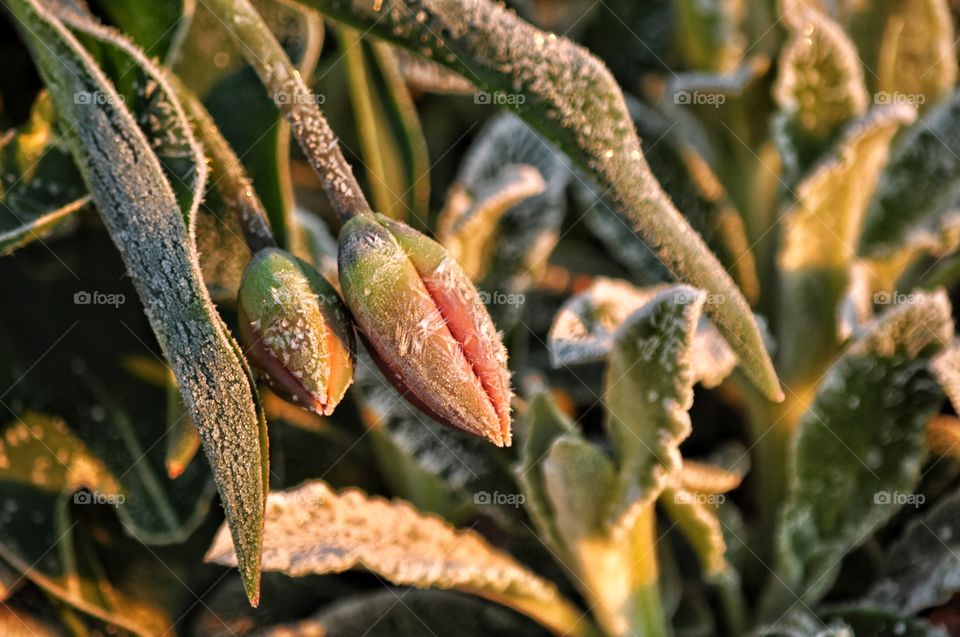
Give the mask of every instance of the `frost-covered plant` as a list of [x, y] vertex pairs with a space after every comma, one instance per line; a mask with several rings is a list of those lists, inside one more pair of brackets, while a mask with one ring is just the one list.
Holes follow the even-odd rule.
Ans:
[[0, 378], [0, 634], [275, 635], [940, 635], [955, 629], [960, 576], [960, 419], [960, 360], [949, 297], [959, 275], [960, 114], [954, 20], [947, 0], [885, 0], [870, 3], [779, 0], [497, 4], [478, 0], [4, 0], [0, 93], [0, 266]]

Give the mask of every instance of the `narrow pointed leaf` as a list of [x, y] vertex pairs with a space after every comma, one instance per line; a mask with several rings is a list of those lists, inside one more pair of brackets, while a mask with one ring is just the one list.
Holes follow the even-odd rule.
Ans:
[[[242, 573], [252, 602], [258, 600], [259, 552], [266, 487], [266, 441], [255, 403], [254, 388], [240, 352], [213, 307], [201, 279], [190, 222], [202, 192], [191, 194], [192, 205], [182, 211], [174, 188], [166, 177], [161, 163], [115, 89], [82, 46], [50, 12], [35, 0], [18, 0], [9, 4], [68, 131], [67, 142], [98, 208], [128, 268], [160, 345], [172, 366], [192, 418], [200, 430], [243, 561]], [[180, 119], [184, 118], [171, 91], [157, 73], [152, 76]], [[144, 70], [151, 64], [133, 48], [126, 48]], [[102, 95], [92, 103], [77, 103], [76, 94]], [[198, 175], [203, 175], [203, 160], [193, 166]], [[110, 45], [126, 46], [119, 41]]]
[[729, 568], [725, 558], [726, 548], [722, 526], [716, 510], [716, 500], [704, 497], [694, 492], [681, 488], [666, 487], [659, 499], [659, 503], [674, 522], [692, 547], [698, 558], [705, 577], [714, 579]]
[[362, 0], [300, 0], [303, 4], [413, 50], [457, 71], [486, 91], [523, 95], [524, 100], [514, 99], [512, 108], [583, 167], [591, 171], [603, 189], [608, 189], [632, 228], [651, 245], [667, 266], [681, 279], [726, 300], [707, 309], [739, 357], [745, 372], [770, 399], [781, 400], [782, 392], [749, 307], [729, 276], [678, 212], [648, 169], [621, 91], [604, 65], [580, 46], [532, 27], [501, 6], [485, 0], [429, 1], [418, 4], [415, 11], [404, 2], [392, 0], [379, 7]]

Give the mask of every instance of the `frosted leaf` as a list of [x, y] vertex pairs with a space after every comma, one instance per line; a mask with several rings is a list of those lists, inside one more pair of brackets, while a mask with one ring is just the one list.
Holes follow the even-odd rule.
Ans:
[[862, 70], [855, 47], [840, 27], [831, 19], [819, 11], [796, 2], [784, 3], [784, 16], [790, 32], [790, 38], [780, 55], [778, 77], [772, 93], [781, 111], [776, 121], [782, 155], [789, 174], [796, 175], [812, 163], [829, 144], [844, 124], [864, 114], [868, 106], [868, 98]]
[[713, 465], [685, 459], [677, 479], [679, 486], [684, 490], [695, 493], [706, 494], [716, 494], [725, 493], [737, 488], [744, 477], [742, 473], [732, 471]]
[[707, 297], [703, 292], [682, 285], [659, 291], [653, 299], [632, 314], [617, 329], [605, 376], [603, 397], [607, 413], [605, 425], [619, 460], [617, 483], [607, 520], [613, 529], [628, 529], [641, 508], [650, 504], [681, 469], [680, 444], [690, 433], [691, 427], [688, 411], [693, 401], [693, 373], [691, 364], [694, 334]]
[[705, 498], [694, 492], [682, 488], [666, 487], [659, 498], [659, 503], [689, 543], [698, 557], [702, 571], [707, 578], [715, 578], [729, 568], [725, 557], [726, 545], [720, 520], [716, 511], [716, 506], [709, 498]]
[[[8, 5], [22, 28], [22, 34], [45, 81], [67, 134], [66, 140], [101, 215], [125, 263], [165, 357], [170, 361], [187, 409], [199, 430], [243, 559], [243, 575], [251, 601], [258, 598], [260, 529], [266, 490], [266, 459], [261, 446], [265, 442], [264, 423], [255, 404], [255, 388], [243, 357], [212, 304], [202, 280], [194, 241], [193, 220], [206, 178], [204, 162], [174, 93], [151, 63], [133, 44], [97, 23], [74, 6], [58, 5], [59, 15], [75, 28], [121, 51], [149, 74], [164, 98], [160, 100], [183, 137], [183, 149], [202, 159], [193, 166], [195, 190], [183, 209], [148, 139], [115, 89], [83, 47], [59, 20], [36, 0], [18, 0]], [[86, 104], [74, 97], [79, 94], [97, 94], [103, 97]]]
[[605, 66], [583, 48], [566, 39], [542, 31], [525, 22], [503, 6], [484, 0], [425, 0], [415, 3], [390, 2], [378, 9], [364, 0], [304, 0], [306, 4], [440, 63], [464, 75], [483, 90], [524, 96], [510, 101], [511, 108], [569, 155], [575, 162], [592, 173], [601, 188], [608, 189], [627, 225], [641, 236], [670, 270], [683, 280], [726, 301], [708, 305], [708, 311], [736, 353], [746, 374], [770, 397], [779, 401], [783, 395], [753, 317], [742, 294], [701, 240], [675, 208], [646, 165], [640, 143], [620, 89]]
[[49, 235], [90, 202], [80, 176], [67, 150], [57, 143], [60, 137], [55, 128], [55, 111], [48, 94], [42, 91], [33, 104], [29, 121], [19, 129], [0, 136], [0, 256]]
[[954, 89], [957, 77], [957, 60], [954, 49], [955, 35], [950, 9], [946, 0], [902, 0], [892, 4], [883, 28], [876, 66], [878, 97], [891, 102], [898, 99], [906, 99], [923, 107], [933, 105]]
[[960, 560], [957, 556], [960, 551], [960, 496], [953, 493], [946, 495], [919, 517], [913, 517], [906, 525], [901, 536], [892, 546], [880, 575], [863, 601], [870, 606], [905, 615], [911, 615], [944, 604], [960, 587]]
[[821, 374], [831, 352], [836, 350], [840, 337], [837, 321], [842, 297], [848, 284], [864, 214], [888, 154], [890, 142], [900, 126], [912, 122], [914, 115], [912, 107], [902, 105], [876, 108], [845, 131], [834, 153], [826, 159], [795, 188], [796, 201], [783, 216], [783, 237], [777, 260], [783, 273], [782, 297], [785, 308], [781, 333], [806, 335], [805, 339], [788, 339], [782, 344], [784, 373], [795, 379], [813, 380]]
[[400, 74], [409, 86], [420, 91], [444, 94], [470, 94], [475, 92], [476, 88], [469, 80], [455, 73], [436, 63], [414, 55], [402, 49], [395, 49], [394, 54], [396, 58]]
[[839, 303], [837, 325], [837, 335], [840, 341], [845, 341], [860, 333], [873, 316], [872, 280], [872, 268], [865, 263], [857, 262], [850, 267], [848, 285], [841, 298]]
[[772, 588], [764, 604], [767, 611], [779, 614], [796, 601], [793, 591], [807, 604], [813, 604], [829, 590], [838, 572], [842, 556], [868, 538], [871, 532], [892, 517], [903, 503], [901, 496], [914, 492], [925, 455], [924, 435], [927, 422], [940, 408], [943, 396], [929, 370], [930, 358], [952, 339], [954, 328], [946, 295], [942, 291], [930, 293], [916, 292], [905, 304], [897, 305], [880, 315], [830, 369], [798, 426], [788, 459], [789, 485], [778, 546], [776, 573], [784, 588]]
[[929, 451], [932, 455], [956, 458], [960, 458], [960, 421], [956, 417], [938, 413], [928, 424], [926, 438], [926, 444]]
[[960, 93], [955, 93], [950, 99], [924, 115], [904, 136], [895, 149], [886, 168], [882, 174], [866, 218], [859, 246], [859, 253], [878, 259], [893, 259], [905, 247], [918, 241], [924, 243], [942, 233], [939, 228], [952, 225], [947, 219], [957, 211], [957, 178], [960, 173], [960, 160], [957, 156], [960, 151]]
[[952, 341], [948, 347], [933, 360], [931, 367], [937, 380], [943, 388], [952, 405], [956, 408], [960, 403], [960, 343]]
[[[624, 281], [597, 277], [591, 287], [571, 298], [561, 307], [550, 330], [547, 341], [552, 363], [556, 367], [602, 360], [606, 359], [613, 347], [615, 333], [629, 316], [667, 289], [682, 290], [664, 285], [639, 289]], [[697, 325], [691, 352], [691, 364], [693, 383], [700, 382], [707, 388], [717, 386], [732, 371], [736, 363], [736, 357], [711, 322], [702, 317]]]
[[[315, 574], [339, 573], [349, 569], [368, 570], [398, 585], [452, 589], [497, 600], [510, 606], [553, 605], [570, 610], [552, 583], [537, 576], [505, 553], [492, 546], [473, 530], [457, 530], [438, 517], [421, 513], [405, 502], [370, 496], [357, 489], [346, 489], [338, 494], [322, 481], [310, 481], [293, 490], [271, 493], [268, 499], [264, 537], [263, 568], [296, 577]], [[206, 560], [234, 567], [238, 564], [228, 530], [222, 526], [206, 556]]]

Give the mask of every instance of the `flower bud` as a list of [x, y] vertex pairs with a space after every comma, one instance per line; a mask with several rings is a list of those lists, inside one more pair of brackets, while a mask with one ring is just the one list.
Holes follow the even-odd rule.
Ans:
[[239, 289], [238, 316], [240, 335], [248, 356], [270, 386], [280, 395], [321, 415], [331, 414], [352, 381], [355, 352], [353, 329], [347, 311], [334, 288], [309, 264], [280, 249], [268, 248], [257, 253], [247, 266]]
[[380, 215], [357, 215], [342, 227], [339, 243], [339, 274], [344, 297], [375, 359], [385, 375], [407, 399], [439, 422], [488, 439], [499, 447], [511, 444], [510, 379], [503, 342], [472, 283], [460, 267], [438, 243], [407, 226]]

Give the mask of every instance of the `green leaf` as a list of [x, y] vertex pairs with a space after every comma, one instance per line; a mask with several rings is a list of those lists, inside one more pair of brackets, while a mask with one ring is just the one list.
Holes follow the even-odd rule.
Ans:
[[[69, 518], [69, 503], [107, 502], [122, 508], [126, 496], [123, 488], [103, 463], [70, 431], [62, 420], [31, 411], [6, 423], [0, 444], [0, 487], [5, 505], [0, 510], [0, 556], [28, 579], [47, 592], [94, 616], [143, 636], [169, 630], [170, 622], [156, 607], [112, 585], [97, 572], [97, 555], [79, 549], [83, 528]], [[90, 490], [72, 494], [84, 487]]]
[[946, 603], [955, 592], [960, 591], [960, 502], [960, 495], [953, 493], [938, 501], [933, 507], [909, 521], [902, 535], [890, 549], [879, 578], [874, 583], [865, 599], [856, 603], [869, 608], [876, 608], [905, 615], [914, 614]]
[[[421, 513], [405, 502], [372, 497], [355, 488], [336, 493], [321, 481], [310, 481], [294, 490], [270, 493], [264, 537], [263, 568], [296, 576], [342, 572], [348, 569], [361, 568], [372, 571], [396, 584], [459, 590], [498, 601], [528, 614], [555, 631], [571, 630], [571, 634], [584, 634], [584, 624], [577, 626], [581, 613], [561, 597], [553, 584], [536, 576], [506, 554], [494, 548], [473, 530], [457, 531], [439, 518]], [[237, 559], [228, 531], [224, 526], [208, 551], [207, 560], [236, 567]]]
[[46, 92], [41, 92], [32, 108], [30, 119], [23, 127], [0, 138], [0, 255], [5, 255], [22, 246], [48, 235], [89, 202], [80, 176], [67, 150], [58, 144], [61, 135], [56, 131], [54, 107]]
[[781, 294], [784, 309], [781, 313], [782, 368], [785, 377], [807, 383], [818, 379], [840, 344], [839, 314], [842, 298], [850, 282], [856, 247], [866, 209], [888, 155], [890, 143], [900, 126], [911, 122], [915, 113], [909, 106], [879, 107], [845, 131], [835, 153], [822, 163], [795, 188], [796, 201], [783, 216], [783, 235], [778, 260], [783, 279]]
[[124, 2], [117, 2], [110, 0], [90, 0], [91, 9], [122, 30], [152, 58], [161, 60], [165, 65], [172, 66], [179, 57], [181, 44], [190, 27], [197, 0], [128, 0]]
[[722, 0], [710, 2], [699, 2], [695, 0], [682, 0], [676, 4], [677, 22], [676, 42], [682, 56], [690, 67], [699, 70], [725, 72], [742, 59], [746, 44], [745, 39], [737, 28], [742, 8], [739, 2], [732, 0]]
[[[924, 437], [926, 424], [942, 403], [942, 394], [929, 370], [929, 359], [952, 338], [953, 328], [949, 303], [944, 292], [912, 294], [908, 303], [891, 308], [878, 318], [858, 341], [851, 346], [825, 377], [810, 407], [802, 418], [788, 459], [791, 478], [778, 536], [778, 575], [768, 594], [766, 610], [777, 615], [798, 598], [808, 606], [821, 598], [831, 587], [844, 555], [870, 537], [870, 533], [892, 517], [917, 484], [921, 464], [925, 456]], [[777, 582], [789, 589], [786, 594], [777, 588]]]
[[707, 578], [715, 578], [728, 570], [729, 566], [725, 558], [726, 546], [721, 523], [716, 511], [716, 500], [682, 488], [675, 488], [667, 486], [659, 498], [660, 503], [689, 543], [698, 557], [702, 571]]
[[631, 315], [617, 330], [604, 381], [604, 404], [607, 410], [606, 426], [619, 460], [619, 471], [613, 495], [613, 505], [608, 514], [608, 523], [618, 529], [629, 528], [632, 520], [639, 510], [653, 502], [682, 467], [678, 444], [690, 434], [691, 425], [688, 411], [693, 401], [692, 351], [695, 330], [706, 300], [704, 293], [685, 286], [678, 286], [661, 291], [648, 303]]
[[544, 463], [554, 442], [566, 434], [575, 432], [575, 426], [556, 404], [549, 393], [541, 392], [534, 396], [530, 401], [526, 412], [517, 424], [518, 435], [522, 435], [522, 444], [519, 463], [514, 470], [525, 497], [525, 506], [538, 530], [540, 536], [553, 551], [563, 553], [565, 544], [559, 534], [553, 519], [553, 507], [548, 498], [544, 481]]
[[[196, 177], [189, 207], [180, 208], [187, 197], [168, 180], [162, 163], [115, 89], [82, 46], [53, 15], [34, 0], [17, 0], [9, 5], [47, 85], [67, 133], [67, 142], [136, 287], [154, 332], [177, 377], [187, 409], [199, 429], [242, 560], [242, 573], [252, 602], [258, 601], [259, 555], [263, 510], [267, 487], [267, 464], [265, 424], [257, 409], [253, 381], [240, 352], [211, 303], [201, 278], [191, 223], [201, 196], [206, 167], [172, 90], [134, 46], [69, 10], [63, 12], [74, 27], [127, 54], [156, 84], [151, 96], [171, 110], [164, 123], [178, 123], [183, 138], [173, 139], [173, 145], [193, 150], [193, 160], [166, 155], [166, 168], [192, 166]], [[92, 103], [79, 103], [78, 95], [99, 95]]]
[[[614, 334], [631, 315], [666, 290], [677, 290], [670, 286], [654, 286], [646, 288], [637, 288], [623, 281], [597, 277], [591, 286], [567, 300], [556, 315], [546, 341], [554, 367], [578, 364], [607, 359], [614, 346]], [[694, 384], [699, 382], [708, 388], [718, 386], [734, 368], [736, 359], [726, 342], [708, 319], [702, 317], [698, 323], [692, 346], [691, 366]]]
[[923, 116], [906, 134], [895, 150], [881, 178], [867, 216], [859, 245], [859, 253], [874, 258], [890, 258], [912, 242], [918, 234], [928, 234], [943, 223], [947, 214], [955, 210], [954, 203], [959, 193], [957, 183], [960, 176], [960, 159], [956, 156], [960, 149], [960, 92], [956, 92], [949, 100]]
[[362, 151], [363, 163], [374, 206], [381, 213], [400, 221], [412, 216], [426, 221], [429, 201], [429, 162], [426, 143], [413, 100], [401, 76], [391, 48], [385, 44], [366, 40], [354, 29], [339, 28], [338, 38], [346, 68], [349, 92]]
[[864, 114], [869, 101], [864, 81], [863, 73], [855, 47], [838, 24], [818, 11], [800, 2], [784, 6], [784, 17], [791, 36], [779, 56], [779, 70], [773, 94], [780, 109], [776, 123], [779, 134], [779, 146], [791, 181], [804, 172], [831, 143], [845, 123]]
[[428, 1], [417, 4], [415, 12], [404, 2], [389, 0], [379, 7], [363, 0], [300, 0], [334, 18], [415, 51], [461, 73], [483, 90], [524, 98], [508, 100], [512, 109], [556, 144], [578, 164], [593, 173], [602, 189], [608, 189], [632, 228], [646, 240], [677, 276], [725, 301], [710, 305], [708, 311], [739, 357], [745, 372], [770, 398], [781, 400], [782, 392], [747, 303], [728, 275], [679, 213], [654, 178], [646, 163], [621, 91], [602, 63], [576, 44], [534, 28], [503, 7], [484, 0]]

